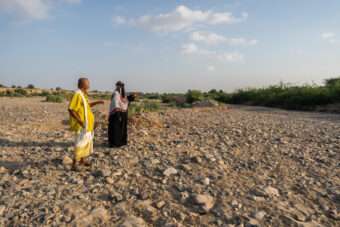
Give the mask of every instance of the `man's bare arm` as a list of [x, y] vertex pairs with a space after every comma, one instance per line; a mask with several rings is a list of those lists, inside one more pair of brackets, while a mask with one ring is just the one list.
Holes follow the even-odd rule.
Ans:
[[84, 128], [84, 124], [77, 113], [74, 111], [70, 109], [68, 110], [71, 116], [75, 119], [76, 119], [78, 123], [83, 127], [81, 128]]
[[89, 103], [90, 107], [92, 107], [99, 104], [104, 104], [104, 101], [97, 101], [95, 102]]

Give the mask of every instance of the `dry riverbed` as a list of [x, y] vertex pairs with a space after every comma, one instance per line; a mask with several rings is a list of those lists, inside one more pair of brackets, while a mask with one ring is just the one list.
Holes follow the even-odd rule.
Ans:
[[274, 109], [251, 107], [176, 109], [170, 109], [157, 113], [147, 113], [132, 119], [130, 126], [130, 144], [122, 149], [111, 149], [106, 147], [106, 136], [105, 115], [107, 106], [95, 109], [99, 125], [96, 131], [95, 151], [91, 158], [92, 167], [83, 167], [80, 172], [70, 171], [70, 161], [73, 137], [64, 121], [68, 119], [66, 103], [60, 104], [47, 103], [38, 98], [0, 98], [0, 226], [197, 226], [340, 226], [340, 115], [284, 111]]

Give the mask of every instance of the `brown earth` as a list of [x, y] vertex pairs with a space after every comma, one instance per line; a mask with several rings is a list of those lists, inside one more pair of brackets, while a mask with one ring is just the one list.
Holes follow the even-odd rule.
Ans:
[[71, 171], [68, 161], [72, 154], [73, 134], [67, 130], [67, 103], [57, 104], [43, 102], [41, 98], [0, 98], [0, 226], [340, 226], [340, 220], [340, 115], [286, 111], [264, 108], [233, 106], [231, 110], [225, 107], [185, 109], [167, 109], [157, 113], [145, 113], [132, 119], [129, 130], [130, 140], [129, 145], [120, 149], [106, 148], [106, 105], [95, 109], [99, 126], [96, 131], [95, 151], [91, 158], [92, 167], [83, 167], [80, 172]]

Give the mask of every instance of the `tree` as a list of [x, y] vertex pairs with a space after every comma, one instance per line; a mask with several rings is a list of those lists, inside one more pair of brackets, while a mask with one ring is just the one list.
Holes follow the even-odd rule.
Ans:
[[340, 85], [340, 77], [336, 77], [338, 78], [334, 78], [326, 79], [325, 82], [326, 86], [331, 87], [338, 85]]
[[32, 84], [30, 84], [26, 87], [29, 89], [34, 89], [36, 87]]
[[186, 94], [186, 99], [188, 103], [193, 103], [197, 101], [202, 101], [204, 98], [204, 96], [202, 92], [198, 90], [189, 90]]

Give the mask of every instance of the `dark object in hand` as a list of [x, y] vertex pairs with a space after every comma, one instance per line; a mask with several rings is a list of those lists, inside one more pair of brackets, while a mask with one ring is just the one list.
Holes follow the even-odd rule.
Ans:
[[127, 96], [128, 101], [130, 102], [134, 102], [136, 98], [136, 95], [135, 94], [131, 94]]

